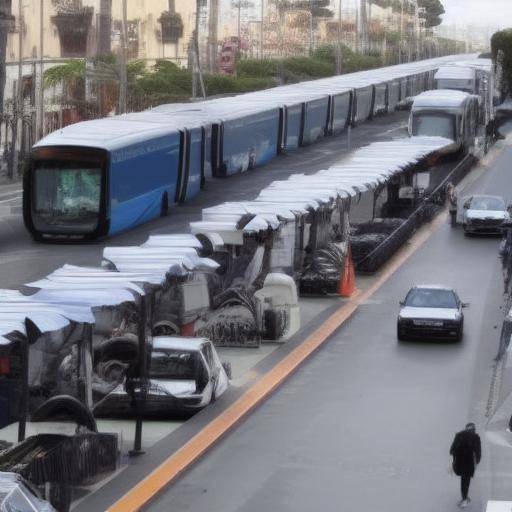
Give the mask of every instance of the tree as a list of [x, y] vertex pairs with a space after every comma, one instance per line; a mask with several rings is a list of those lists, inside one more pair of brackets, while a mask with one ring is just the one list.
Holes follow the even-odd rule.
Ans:
[[501, 67], [502, 75], [501, 91], [502, 100], [504, 100], [506, 96], [512, 94], [512, 29], [505, 29], [494, 34], [491, 39], [491, 47], [493, 62], [499, 67]]
[[425, 26], [428, 28], [434, 27], [439, 25], [443, 22], [441, 17], [445, 12], [443, 5], [440, 0], [418, 0], [418, 6], [425, 9], [425, 14], [422, 16], [425, 20]]
[[[94, 59], [94, 74], [99, 78], [91, 80], [94, 84], [99, 101], [92, 104], [87, 102], [85, 88], [87, 68], [85, 59], [78, 59], [70, 60], [65, 63], [47, 69], [44, 74], [44, 86], [49, 87], [62, 86], [64, 96], [62, 101], [73, 107], [79, 114], [82, 119], [106, 115], [113, 110], [117, 102], [119, 91], [120, 76], [116, 58], [114, 54], [107, 54]], [[128, 63], [127, 69], [128, 86], [132, 85], [147, 73], [145, 62], [137, 60]]]
[[331, 4], [330, 0], [276, 0], [275, 5], [281, 10], [307, 10], [312, 14], [313, 18], [332, 17], [334, 12], [329, 8]]

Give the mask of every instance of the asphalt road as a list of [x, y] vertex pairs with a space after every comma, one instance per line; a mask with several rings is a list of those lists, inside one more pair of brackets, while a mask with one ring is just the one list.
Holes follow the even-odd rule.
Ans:
[[[283, 179], [296, 172], [314, 172], [328, 167], [348, 152], [347, 134], [340, 137], [328, 138], [323, 141], [289, 154], [281, 156], [268, 165], [225, 179], [208, 181], [204, 191], [192, 201], [182, 206], [172, 209], [169, 216], [144, 225], [129, 232], [99, 243], [75, 246], [69, 245], [46, 245], [33, 242], [26, 231], [20, 214], [10, 215], [7, 209], [11, 210], [11, 204], [19, 204], [19, 191], [15, 192], [17, 186], [0, 185], [0, 288], [14, 288], [43, 277], [65, 263], [80, 265], [99, 265], [103, 248], [107, 245], [137, 245], [143, 243], [150, 233], [189, 232], [188, 223], [199, 219], [202, 208], [215, 205], [225, 201], [251, 199], [257, 196], [260, 190], [275, 180]], [[374, 141], [405, 137], [408, 112], [397, 112], [360, 125], [351, 131], [351, 147], [356, 148]]]
[[[499, 242], [496, 238], [464, 237], [461, 229], [453, 229], [446, 223], [375, 293], [317, 354], [266, 402], [178, 481], [148, 507], [151, 512], [174, 510], [201, 512], [321, 511], [435, 512], [457, 510], [459, 495], [457, 478], [448, 474], [449, 459], [448, 452], [454, 433], [471, 419], [484, 434], [485, 413], [501, 321], [502, 281], [497, 253]], [[462, 343], [398, 343], [396, 339], [397, 305], [412, 284], [441, 283], [456, 287], [463, 301], [471, 302], [465, 314], [465, 334]], [[512, 151], [509, 147], [465, 192], [498, 193], [512, 198], [510, 174]], [[484, 511], [493, 477], [484, 435], [483, 459], [469, 493], [473, 500], [467, 511]]]

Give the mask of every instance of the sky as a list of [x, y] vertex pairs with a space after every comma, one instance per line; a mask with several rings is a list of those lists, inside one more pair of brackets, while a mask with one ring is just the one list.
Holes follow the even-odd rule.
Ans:
[[[446, 13], [443, 18], [446, 23], [450, 25], [454, 23], [464, 25], [473, 24], [481, 26], [489, 26], [496, 28], [512, 27], [512, 0], [441, 0], [445, 8]], [[232, 0], [221, 0], [223, 6], [227, 13], [230, 8]], [[358, 0], [342, 0], [342, 5], [349, 6], [355, 5]], [[261, 4], [261, 0], [251, 0], [258, 12], [258, 8]], [[333, 4], [337, 5], [340, 0], [334, 0]], [[267, 4], [269, 0], [264, 0]]]
[[448, 23], [486, 25], [496, 26], [497, 27], [512, 26], [512, 0], [441, 0], [445, 8], [446, 13], [443, 20]]

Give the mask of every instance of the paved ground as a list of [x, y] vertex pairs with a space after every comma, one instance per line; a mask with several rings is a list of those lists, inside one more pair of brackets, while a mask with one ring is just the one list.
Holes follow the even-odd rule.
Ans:
[[[344, 510], [391, 512], [433, 512], [457, 510], [458, 480], [447, 473], [449, 463], [448, 450], [454, 433], [469, 420], [475, 421], [484, 436], [484, 457], [470, 494], [474, 498], [468, 510], [483, 511], [486, 499], [496, 492], [489, 448], [485, 435], [485, 415], [502, 314], [500, 310], [502, 281], [497, 252], [499, 240], [492, 238], [465, 238], [460, 229], [452, 229], [447, 224], [442, 226], [412, 258], [339, 331], [324, 348], [245, 422], [149, 507], [152, 512], [173, 510], [188, 511], [258, 512], [268, 510], [301, 512], [319, 509], [326, 512]], [[471, 304], [466, 313], [465, 334], [463, 343], [397, 343], [395, 322], [398, 302], [413, 283], [440, 282], [456, 287], [462, 298]], [[467, 190], [512, 196], [512, 184], [509, 173], [512, 157], [512, 149], [508, 148]]]

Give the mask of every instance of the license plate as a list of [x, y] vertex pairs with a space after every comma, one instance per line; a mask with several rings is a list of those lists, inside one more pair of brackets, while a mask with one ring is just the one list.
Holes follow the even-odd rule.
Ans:
[[444, 326], [442, 321], [424, 320], [414, 320], [414, 325], [419, 326], [425, 326], [440, 327]]

